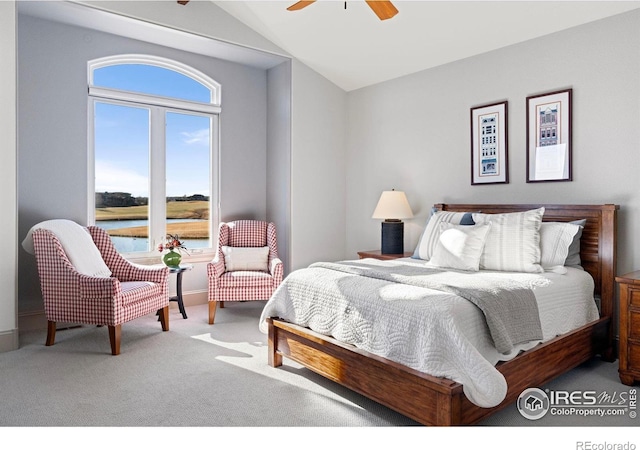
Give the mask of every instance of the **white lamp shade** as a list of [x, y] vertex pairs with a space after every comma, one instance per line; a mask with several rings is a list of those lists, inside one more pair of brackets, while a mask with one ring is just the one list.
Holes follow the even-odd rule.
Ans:
[[384, 191], [381, 196], [372, 216], [375, 219], [399, 219], [412, 218], [413, 214], [405, 194], [403, 191], [393, 191]]

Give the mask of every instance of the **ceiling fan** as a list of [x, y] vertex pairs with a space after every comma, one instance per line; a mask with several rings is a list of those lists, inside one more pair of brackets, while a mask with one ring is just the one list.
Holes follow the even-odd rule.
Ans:
[[[380, 19], [381, 20], [386, 20], [395, 16], [398, 12], [397, 8], [388, 0], [366, 0], [366, 2], [369, 6]], [[286, 8], [290, 11], [296, 11], [304, 8], [315, 2], [317, 0], [309, 0], [305, 1], [299, 1]], [[176, 2], [184, 6], [190, 1], [188, 0], [179, 0]], [[345, 2], [345, 8], [346, 6], [346, 0]]]
[[[395, 16], [398, 12], [397, 8], [393, 5], [391, 1], [385, 0], [366, 0], [366, 2], [373, 11], [379, 18], [381, 20], [386, 20], [391, 18]], [[317, 0], [311, 0], [307, 1], [299, 1], [293, 4], [286, 9], [292, 11], [296, 11], [304, 8], [315, 2]], [[346, 1], [345, 6], [346, 8]]]

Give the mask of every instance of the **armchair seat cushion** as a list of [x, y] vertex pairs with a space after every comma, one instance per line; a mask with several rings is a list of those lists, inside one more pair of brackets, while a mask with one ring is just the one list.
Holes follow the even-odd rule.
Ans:
[[161, 295], [162, 293], [162, 287], [160, 284], [143, 281], [120, 282], [123, 296], [123, 305], [128, 305], [139, 301], [148, 299], [149, 297]]
[[242, 271], [235, 271], [231, 272], [225, 272], [220, 278], [220, 288], [249, 288], [266, 287], [272, 290], [273, 286], [273, 278], [268, 272]]

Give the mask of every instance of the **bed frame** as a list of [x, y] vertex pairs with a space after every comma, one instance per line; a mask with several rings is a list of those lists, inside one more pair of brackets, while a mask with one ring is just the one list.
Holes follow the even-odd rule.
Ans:
[[463, 393], [462, 385], [451, 380], [431, 376], [296, 325], [276, 318], [269, 318], [268, 344], [269, 348], [268, 364], [274, 367], [282, 365], [284, 356], [323, 376], [388, 407], [422, 424], [443, 426], [473, 424], [514, 402], [523, 390], [530, 387], [539, 387], [597, 355], [608, 361], [614, 361], [612, 322], [615, 292], [617, 219], [618, 205], [542, 205], [520, 204], [495, 205], [487, 204], [435, 204], [437, 210], [456, 211], [477, 211], [485, 213], [503, 213], [523, 211], [545, 206], [544, 221], [567, 221], [587, 219], [581, 240], [581, 258], [583, 267], [593, 276], [595, 283], [595, 295], [600, 301], [600, 319], [522, 353], [510, 361], [498, 363], [497, 367], [507, 380], [508, 391], [502, 403], [492, 408], [482, 408], [470, 402]]

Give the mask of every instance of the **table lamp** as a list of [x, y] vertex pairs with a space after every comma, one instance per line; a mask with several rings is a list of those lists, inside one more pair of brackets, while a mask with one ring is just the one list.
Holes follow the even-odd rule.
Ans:
[[381, 240], [381, 254], [404, 254], [404, 224], [401, 219], [412, 218], [413, 214], [404, 192], [400, 191], [392, 190], [383, 192], [373, 213], [372, 218], [377, 219], [385, 219], [382, 223]]

